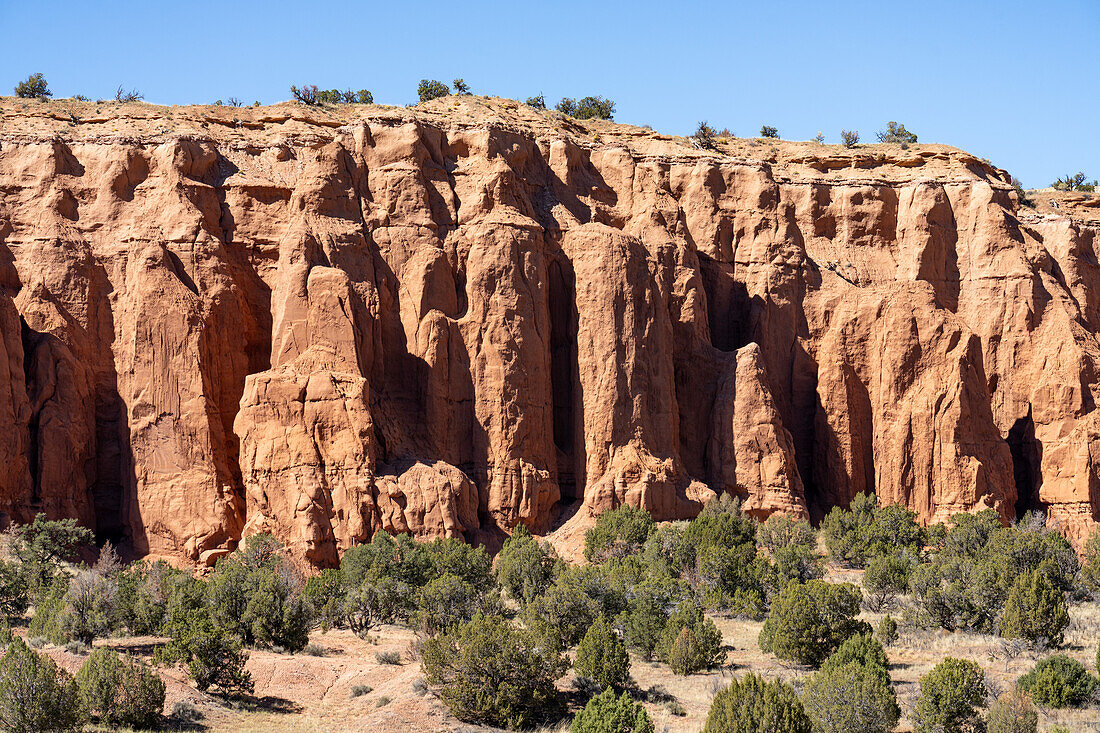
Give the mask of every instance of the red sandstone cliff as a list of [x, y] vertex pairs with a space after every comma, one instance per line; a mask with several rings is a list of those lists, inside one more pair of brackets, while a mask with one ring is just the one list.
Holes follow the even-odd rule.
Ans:
[[209, 562], [250, 532], [272, 531], [319, 565], [379, 530], [488, 540], [522, 521], [537, 531], [623, 503], [645, 507], [660, 519], [688, 517], [717, 492], [738, 492], [758, 517], [779, 511], [815, 516], [865, 490], [915, 509], [926, 522], [987, 505], [1011, 519], [1019, 509], [1042, 507], [1077, 542], [1100, 515], [1100, 272], [1096, 223], [1020, 210], [1003, 170], [944, 146], [828, 146], [736, 140], [704, 153], [678, 139], [608, 122], [581, 123], [507, 101], [447, 98], [416, 108], [181, 108], [69, 102], [0, 101], [0, 376], [0, 509], [19, 522], [38, 512], [75, 517], [145, 553]]

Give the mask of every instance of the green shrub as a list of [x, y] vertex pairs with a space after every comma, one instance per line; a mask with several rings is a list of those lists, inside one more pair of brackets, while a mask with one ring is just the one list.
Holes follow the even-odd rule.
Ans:
[[163, 561], [133, 563], [118, 575], [116, 600], [118, 623], [136, 635], [155, 635], [160, 633], [166, 618], [169, 601], [176, 585], [186, 575], [183, 571], [173, 568]]
[[1033, 643], [1042, 640], [1053, 646], [1062, 646], [1063, 632], [1070, 622], [1064, 594], [1041, 571], [1031, 571], [1018, 577], [1013, 584], [1006, 601], [1000, 627], [1000, 636], [1007, 638], [1021, 638]]
[[373, 691], [372, 686], [358, 684], [352, 686], [350, 690], [350, 696], [353, 698], [366, 695]]
[[1070, 174], [1056, 180], [1051, 186], [1057, 190], [1066, 191], [1072, 191], [1093, 192], [1098, 184], [1095, 180], [1090, 184], [1086, 182], [1086, 176], [1082, 171], [1075, 174]]
[[688, 524], [685, 520], [660, 524], [656, 527], [643, 547], [642, 557], [651, 570], [651, 574], [678, 577], [695, 561], [693, 549], [685, 542], [685, 535]]
[[821, 670], [829, 670], [845, 666], [852, 662], [875, 669], [886, 673], [889, 665], [887, 656], [881, 643], [869, 634], [864, 633], [855, 635], [845, 640], [822, 664]]
[[38, 513], [32, 523], [15, 528], [11, 540], [11, 549], [16, 558], [21, 562], [26, 573], [30, 592], [36, 596], [41, 589], [49, 585], [60, 571], [64, 562], [72, 560], [80, 548], [90, 546], [94, 539], [93, 532], [78, 525], [74, 519], [48, 520], [45, 514]]
[[684, 590], [680, 584], [666, 577], [658, 576], [647, 579], [635, 586], [628, 602], [628, 610], [622, 614], [620, 621], [627, 645], [648, 660], [654, 659], [662, 636], [671, 616], [669, 609], [676, 607], [683, 598]]
[[907, 130], [904, 125], [890, 120], [885, 131], [878, 131], [877, 136], [879, 141], [885, 143], [903, 143], [908, 144], [917, 143], [918, 139], [917, 135]]
[[479, 615], [449, 632], [429, 639], [424, 643], [421, 655], [422, 665], [428, 684], [436, 687], [437, 694], [455, 716], [464, 721], [507, 727], [524, 727], [552, 708], [558, 697], [554, 682], [564, 671], [566, 664], [557, 648], [549, 646], [532, 633], [514, 628], [503, 618]]
[[350, 628], [358, 635], [365, 637], [371, 628], [384, 623], [402, 623], [413, 616], [415, 609], [416, 590], [405, 583], [384, 576], [380, 577], [370, 576], [358, 586], [350, 586], [345, 573], [345, 584], [348, 585], [346, 601], [346, 610]]
[[978, 733], [981, 729], [981, 720], [977, 709], [985, 705], [986, 693], [984, 674], [979, 666], [972, 661], [947, 658], [920, 679], [921, 692], [912, 715], [915, 733]]
[[525, 619], [530, 627], [544, 629], [555, 636], [566, 647], [579, 642], [584, 633], [601, 613], [612, 619], [628, 609], [628, 590], [638, 582], [642, 569], [641, 563], [632, 558], [628, 560], [612, 560], [600, 565], [576, 565], [568, 567], [548, 590], [525, 608]]
[[805, 684], [802, 700], [807, 714], [815, 724], [815, 730], [821, 733], [851, 733], [855, 731], [870, 733], [885, 733], [894, 729], [900, 716], [900, 710], [888, 676], [881, 673], [886, 670], [852, 660], [842, 663], [831, 664], [831, 659]]
[[878, 506], [876, 496], [872, 494], [860, 494], [852, 499], [849, 510], [834, 506], [821, 525], [827, 549], [835, 561], [849, 567], [865, 567], [869, 559], [883, 555], [896, 557], [903, 555], [918, 557], [922, 551], [925, 539], [924, 531], [917, 522], [915, 513], [899, 505]]
[[793, 688], [788, 684], [778, 681], [765, 682], [763, 678], [751, 673], [740, 679], [735, 678], [730, 684], [715, 695], [705, 723], [704, 733], [812, 733], [812, 723]]
[[293, 652], [301, 650], [307, 643], [313, 619], [312, 609], [301, 593], [304, 583], [299, 575], [286, 567], [260, 569], [249, 578], [252, 585], [242, 621], [247, 628], [254, 643], [270, 647], [279, 646]]
[[420, 102], [425, 102], [434, 99], [447, 96], [452, 92], [446, 84], [436, 80], [421, 79], [418, 85], [418, 94]]
[[1038, 704], [1056, 708], [1082, 705], [1090, 699], [1097, 685], [1097, 681], [1080, 662], [1065, 655], [1055, 655], [1039, 661], [1034, 668], [1017, 681], [1017, 688], [1027, 694]]
[[858, 131], [842, 130], [840, 134], [843, 143], [846, 148], [852, 148], [856, 146], [860, 139]]
[[701, 121], [695, 133], [693, 134], [692, 139], [696, 146], [704, 150], [712, 150], [716, 148], [717, 142], [716, 131], [705, 121]]
[[1038, 715], [1035, 707], [1028, 696], [1017, 691], [1008, 691], [1000, 696], [990, 707], [986, 721], [987, 733], [1037, 733]]
[[219, 560], [206, 587], [209, 605], [215, 624], [240, 639], [245, 646], [280, 646], [293, 652], [302, 649], [308, 641], [308, 633], [313, 621], [312, 608], [303, 596], [304, 579], [299, 571], [284, 557], [282, 544], [270, 535], [251, 535], [238, 551]]
[[905, 593], [908, 589], [910, 575], [913, 567], [910, 561], [894, 555], [879, 555], [870, 560], [863, 576], [862, 583], [867, 595], [867, 604], [870, 610], [878, 612], [893, 606], [897, 596]]
[[575, 716], [570, 726], [570, 733], [653, 733], [654, 726], [648, 714], [642, 705], [634, 702], [626, 691], [617, 697], [612, 689], [608, 689], [590, 699], [583, 709]]
[[630, 660], [623, 641], [616, 635], [605, 617], [600, 615], [581, 640], [577, 650], [573, 666], [578, 676], [591, 680], [601, 690], [624, 687], [629, 679]]
[[77, 640], [90, 645], [94, 639], [109, 635], [116, 625], [116, 605], [117, 585], [113, 578], [106, 577], [95, 569], [84, 569], [77, 573], [72, 579], [66, 592], [61, 601], [61, 607], [58, 613], [57, 622], [64, 638]]
[[37, 654], [17, 637], [8, 646], [0, 661], [0, 729], [17, 733], [30, 733], [34, 731], [76, 731], [82, 728], [85, 717], [76, 685], [71, 676], [47, 657]]
[[1078, 570], [1076, 556], [1066, 540], [1046, 526], [1042, 516], [1027, 514], [1016, 526], [1002, 527], [999, 515], [991, 510], [985, 510], [974, 515], [960, 514], [953, 518], [954, 526], [943, 534], [942, 545], [929, 561], [914, 568], [910, 578], [910, 591], [923, 623], [937, 624], [949, 630], [967, 627], [987, 634], [996, 631], [1012, 586], [1020, 577], [1034, 571], [1044, 575], [1059, 591], [1066, 592], [1073, 588]]
[[[731, 549], [720, 547], [708, 547], [700, 551], [696, 564], [695, 581], [698, 589], [702, 591], [706, 605], [715, 608], [736, 609], [737, 613], [755, 618], [763, 618], [763, 598], [766, 591], [765, 584], [770, 585], [779, 580], [780, 568], [768, 564], [765, 557], [758, 555], [753, 544], [743, 544]], [[752, 594], [757, 608], [747, 608], [752, 605], [747, 594]], [[798, 576], [795, 568], [786, 568]]]
[[469, 87], [461, 77], [453, 80], [452, 84], [455, 94], [460, 95], [470, 95], [471, 93]]
[[563, 98], [556, 106], [557, 110], [567, 115], [580, 119], [612, 119], [616, 103], [608, 99], [598, 96], [588, 96], [576, 101], [571, 98]]
[[822, 577], [824, 571], [822, 560], [813, 549], [803, 545], [794, 545], [781, 548], [773, 554], [774, 579], [773, 583], [775, 588], [782, 588], [791, 580], [797, 580], [803, 582]]
[[420, 545], [429, 563], [428, 574], [419, 585], [424, 585], [432, 579], [445, 574], [451, 574], [478, 588], [489, 588], [494, 582], [492, 559], [483, 547], [476, 547], [456, 538], [440, 538]]
[[43, 74], [39, 73], [35, 73], [30, 75], [27, 79], [17, 84], [14, 90], [16, 96], [22, 98], [29, 98], [46, 99], [52, 96], [52, 92], [48, 88], [47, 82]]
[[145, 729], [156, 727], [163, 709], [165, 698], [165, 685], [159, 677], [134, 660], [128, 658], [124, 661], [116, 652], [101, 646], [95, 650], [84, 663], [76, 676], [76, 683], [86, 710], [108, 726]]
[[182, 591], [177, 593], [170, 603], [165, 629], [172, 641], [157, 650], [155, 660], [162, 662], [181, 662], [187, 665], [189, 673], [199, 689], [203, 691], [215, 686], [225, 693], [234, 694], [250, 692], [253, 686], [251, 675], [245, 668], [247, 657], [242, 649], [240, 639], [224, 627], [215, 622], [206, 606], [200, 602], [196, 605], [194, 595]]
[[1085, 586], [1095, 594], [1100, 594], [1100, 527], [1096, 527], [1089, 536], [1084, 549], [1084, 562], [1081, 567], [1081, 579]]
[[758, 545], [766, 549], [774, 555], [783, 548], [795, 546], [804, 547], [812, 551], [816, 548], [816, 535], [810, 523], [803, 519], [797, 519], [785, 514], [773, 514], [757, 528], [755, 537]]
[[36, 603], [35, 612], [28, 626], [27, 637], [31, 639], [38, 637], [43, 637], [56, 644], [61, 644], [69, 639], [61, 627], [60, 619], [64, 606], [63, 600], [68, 589], [67, 577], [59, 576], [48, 585], [40, 589]]
[[743, 546], [755, 546], [756, 522], [749, 516], [742, 512], [740, 499], [729, 494], [723, 494], [707, 504], [696, 518], [690, 521], [684, 529], [683, 542], [688, 549], [689, 565], [705, 550], [711, 548], [733, 549]]
[[767, 125], [762, 125], [760, 132], [760, 136], [764, 138], [775, 139], [779, 138], [779, 133], [776, 127]]
[[660, 658], [668, 664], [674, 673], [681, 675], [687, 675], [717, 666], [724, 662], [726, 653], [722, 645], [722, 636], [712, 620], [706, 617], [700, 607], [692, 601], [684, 601], [671, 615], [658, 642], [657, 651]]
[[525, 605], [546, 591], [562, 571], [563, 563], [558, 559], [551, 546], [546, 543], [539, 543], [530, 533], [524, 525], [520, 524], [515, 529], [512, 536], [505, 541], [503, 547], [496, 560], [496, 576], [500, 584], [515, 600]]
[[376, 660], [379, 664], [388, 665], [401, 665], [401, 657], [399, 652], [391, 650], [377, 652], [375, 655]]
[[651, 515], [645, 510], [624, 505], [601, 514], [593, 527], [585, 533], [585, 558], [592, 562], [602, 562], [615, 557], [625, 557], [639, 553], [655, 525]]
[[887, 615], [880, 620], [875, 632], [875, 636], [884, 646], [888, 646], [896, 642], [899, 636], [898, 631], [898, 624], [891, 616]]
[[302, 595], [313, 609], [315, 617], [323, 631], [335, 628], [343, 628], [347, 626], [346, 608], [347, 604], [347, 596], [342, 573], [339, 568], [327, 568], [317, 575], [310, 577], [303, 588]]
[[874, 511], [877, 507], [877, 498], [872, 494], [858, 494], [851, 500], [849, 509], [837, 506], [830, 510], [820, 525], [825, 544], [833, 560], [845, 566], [854, 567], [864, 567], [867, 558], [869, 529], [874, 520]]
[[805, 584], [793, 581], [774, 599], [759, 636], [761, 650], [775, 654], [778, 658], [815, 666], [820, 665], [847, 638], [859, 633], [870, 633], [870, 626], [865, 622], [854, 619], [859, 612], [861, 595], [859, 589], [850, 584], [829, 584], [819, 580], [812, 580]]
[[418, 617], [422, 629], [429, 634], [448, 629], [460, 622], [467, 621], [477, 613], [492, 613], [499, 612], [499, 605], [496, 598], [489, 596], [470, 583], [451, 573], [446, 573], [431, 581], [419, 590], [417, 598]]
[[0, 615], [9, 618], [20, 617], [24, 615], [30, 603], [27, 579], [22, 566], [17, 563], [0, 560]]
[[528, 98], [524, 101], [526, 105], [539, 110], [546, 110], [546, 105], [545, 96], [542, 94]]
[[304, 104], [312, 106], [320, 103], [319, 97], [320, 93], [316, 85], [304, 85], [300, 88], [294, 85], [290, 85], [290, 92], [295, 100]]

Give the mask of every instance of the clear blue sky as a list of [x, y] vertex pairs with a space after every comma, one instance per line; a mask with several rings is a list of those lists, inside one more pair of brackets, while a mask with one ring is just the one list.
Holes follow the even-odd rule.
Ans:
[[702, 119], [743, 136], [756, 135], [762, 123], [775, 125], [786, 139], [809, 139], [821, 130], [832, 143], [844, 128], [859, 130], [866, 141], [889, 120], [901, 120], [924, 141], [957, 145], [1012, 171], [1029, 187], [1044, 186], [1061, 174], [1083, 170], [1092, 178], [1100, 176], [1100, 0], [916, 0], [912, 2], [806, 0], [703, 3], [651, 2], [383, 2], [165, 2], [158, 0], [0, 0], [0, 85], [4, 93], [31, 72], [43, 71], [55, 96], [109, 97], [119, 84], [140, 89], [148, 101], [167, 104], [206, 103], [231, 96], [268, 103], [286, 99], [290, 83], [371, 90], [379, 103], [412, 103], [419, 78], [465, 79], [474, 92], [522, 99], [542, 91], [552, 104], [562, 96], [606, 95], [617, 102], [617, 120], [688, 135]]

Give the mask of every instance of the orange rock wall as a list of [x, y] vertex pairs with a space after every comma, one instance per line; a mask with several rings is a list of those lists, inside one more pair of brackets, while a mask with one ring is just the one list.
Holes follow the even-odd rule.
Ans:
[[224, 142], [215, 135], [79, 139], [0, 136], [0, 507], [15, 522], [39, 512], [75, 517], [142, 553], [209, 562], [250, 532], [274, 532], [319, 566], [380, 530], [491, 541], [521, 522], [541, 532], [579, 511], [588, 516], [624, 503], [644, 507], [660, 519], [689, 517], [718, 492], [738, 493], [757, 517], [778, 511], [816, 517], [864, 490], [915, 509], [926, 522], [989, 506], [1011, 519], [1019, 509], [1042, 508], [1077, 542], [1087, 535], [1100, 511], [1100, 341], [1100, 275], [1097, 231], [1064, 218], [1021, 220], [1004, 173], [960, 153], [935, 177], [895, 165], [890, 175], [829, 178], [829, 159], [801, 161], [803, 175], [762, 162], [696, 154], [650, 154], [626, 144], [592, 144], [544, 129], [451, 125], [405, 116], [326, 127], [296, 138]]

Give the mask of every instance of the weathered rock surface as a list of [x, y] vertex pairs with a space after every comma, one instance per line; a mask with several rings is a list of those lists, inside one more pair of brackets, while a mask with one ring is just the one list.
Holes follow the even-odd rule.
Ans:
[[1020, 207], [1005, 172], [944, 146], [863, 146], [853, 150], [802, 143], [729, 141], [717, 152], [696, 151], [682, 140], [604, 121], [579, 122], [503, 100], [448, 98], [414, 108], [179, 108], [70, 102], [0, 102], [0, 512], [21, 523], [38, 511], [76, 518], [139, 553], [210, 562], [250, 533], [273, 532], [318, 566], [380, 530], [493, 542], [520, 522], [541, 533], [624, 503], [645, 508], [661, 519], [690, 517], [719, 492], [737, 493], [756, 517], [781, 511], [815, 518], [863, 490], [911, 507], [928, 523], [987, 506], [1008, 518], [1040, 508], [1079, 544], [1100, 517], [1100, 272], [1096, 224]]

